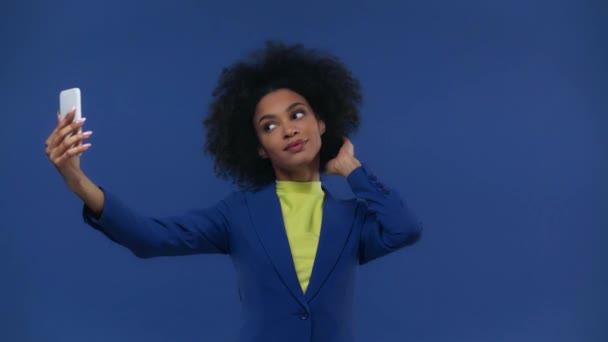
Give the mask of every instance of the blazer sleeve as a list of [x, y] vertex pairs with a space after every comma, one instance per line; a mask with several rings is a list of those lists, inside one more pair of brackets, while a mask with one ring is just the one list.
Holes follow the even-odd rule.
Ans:
[[417, 218], [409, 209], [396, 191], [388, 188], [381, 183], [377, 179], [365, 166], [361, 166], [351, 172], [346, 179], [358, 201], [357, 215], [363, 222], [360, 239], [359, 260], [361, 265], [398, 249], [412, 244], [419, 240], [422, 230], [422, 225]]
[[95, 216], [87, 206], [83, 206], [82, 213], [85, 222], [92, 227], [100, 231], [113, 241], [127, 248], [140, 258], [207, 253], [229, 254], [229, 241], [228, 206], [225, 199], [211, 207], [188, 211], [180, 215], [161, 217], [150, 217], [141, 215], [130, 208], [112, 193], [100, 187], [104, 194], [104, 206], [99, 218]]

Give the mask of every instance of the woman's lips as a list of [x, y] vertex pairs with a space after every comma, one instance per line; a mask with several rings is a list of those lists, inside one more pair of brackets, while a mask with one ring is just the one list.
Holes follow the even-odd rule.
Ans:
[[290, 143], [286, 146], [284, 150], [286, 151], [293, 152], [297, 152], [301, 151], [304, 147], [304, 146], [307, 141], [303, 139], [299, 139]]

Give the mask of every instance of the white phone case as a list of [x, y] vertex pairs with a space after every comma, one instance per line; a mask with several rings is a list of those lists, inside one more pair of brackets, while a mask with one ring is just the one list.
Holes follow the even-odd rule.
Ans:
[[[82, 117], [81, 98], [81, 93], [79, 88], [73, 88], [69, 89], [63, 90], [60, 93], [60, 118], [64, 119], [67, 114], [75, 107], [76, 109], [75, 115], [73, 121], [74, 122], [78, 120]], [[66, 136], [66, 139], [72, 136], [72, 132]], [[82, 133], [81, 127], [78, 131], [78, 133]]]
[[67, 89], [60, 92], [60, 109], [61, 119], [63, 119], [72, 108], [76, 107], [76, 114], [74, 118], [74, 122], [80, 119], [82, 114], [81, 111], [81, 93], [79, 88], [70, 88], [72, 89]]

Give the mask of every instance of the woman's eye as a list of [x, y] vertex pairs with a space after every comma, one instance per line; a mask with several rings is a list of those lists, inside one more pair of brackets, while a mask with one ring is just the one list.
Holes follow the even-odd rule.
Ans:
[[275, 128], [276, 126], [276, 124], [272, 123], [268, 123], [263, 126], [264, 131], [268, 132]]
[[293, 115], [294, 118], [297, 119], [298, 119], [304, 116], [304, 112], [302, 111], [298, 111], [300, 112], [295, 112]]

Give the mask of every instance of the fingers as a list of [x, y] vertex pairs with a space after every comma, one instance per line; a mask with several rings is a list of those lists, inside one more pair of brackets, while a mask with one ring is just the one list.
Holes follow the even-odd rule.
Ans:
[[[51, 160], [60, 160], [63, 156], [65, 154], [71, 150], [76, 147], [77, 148], [83, 146], [82, 143], [83, 141], [91, 136], [93, 132], [88, 130], [87, 132], [79, 133], [73, 135], [65, 139], [55, 147], [51, 149], [50, 154]], [[72, 155], [68, 155], [69, 158]]]
[[61, 120], [61, 114], [59, 110], [57, 113], [57, 120], [58, 124], [45, 141], [45, 146], [46, 150], [45, 152], [48, 156], [49, 154], [49, 150], [52, 145], [55, 136], [59, 126], [60, 126]]
[[[68, 125], [72, 122], [75, 115], [75, 113], [76, 109], [74, 107], [71, 111], [70, 110], [62, 120], [61, 117], [61, 113], [57, 111], [57, 121], [58, 123], [56, 127], [52, 132], [50, 137], [54, 136], [55, 133], [59, 131], [63, 128]], [[49, 146], [52, 142], [53, 141], [48, 141]]]
[[343, 147], [349, 155], [354, 155], [354, 146], [350, 140], [346, 137], [343, 137]]
[[57, 130], [59, 130], [69, 125], [73, 121], [75, 114], [76, 110], [74, 107], [73, 109], [69, 111], [63, 119], [61, 119], [61, 115], [58, 111], [58, 123]]
[[90, 148], [91, 144], [81, 143], [92, 135], [92, 131], [82, 132], [82, 128], [86, 119], [82, 118], [74, 123], [75, 109], [72, 109], [62, 120], [60, 112], [57, 113], [57, 119], [58, 123], [56, 127], [45, 141], [45, 152], [48, 157], [56, 166], [75, 155], [80, 154]]
[[325, 169], [326, 173], [331, 174], [335, 174], [337, 173], [335, 165], [336, 162], [335, 159], [331, 159], [333, 160], [328, 161], [326, 165], [325, 164]]
[[88, 143], [86, 144], [80, 144], [77, 146], [70, 148], [62, 154], [56, 159], [55, 158], [54, 163], [55, 165], [59, 165], [61, 164], [68, 159], [76, 155], [78, 155], [89, 149], [91, 145], [92, 144]]
[[70, 133], [75, 134], [79, 131], [87, 118], [83, 118], [78, 121], [65, 124], [67, 122], [63, 121], [59, 124], [54, 132], [51, 136], [51, 140], [49, 141], [49, 145], [51, 149], [55, 147], [65, 140]]
[[78, 132], [83, 125], [86, 120], [86, 118], [81, 118], [81, 119], [75, 122], [70, 123], [62, 128], [58, 131], [58, 137], [59, 139], [63, 139], [69, 134]]

